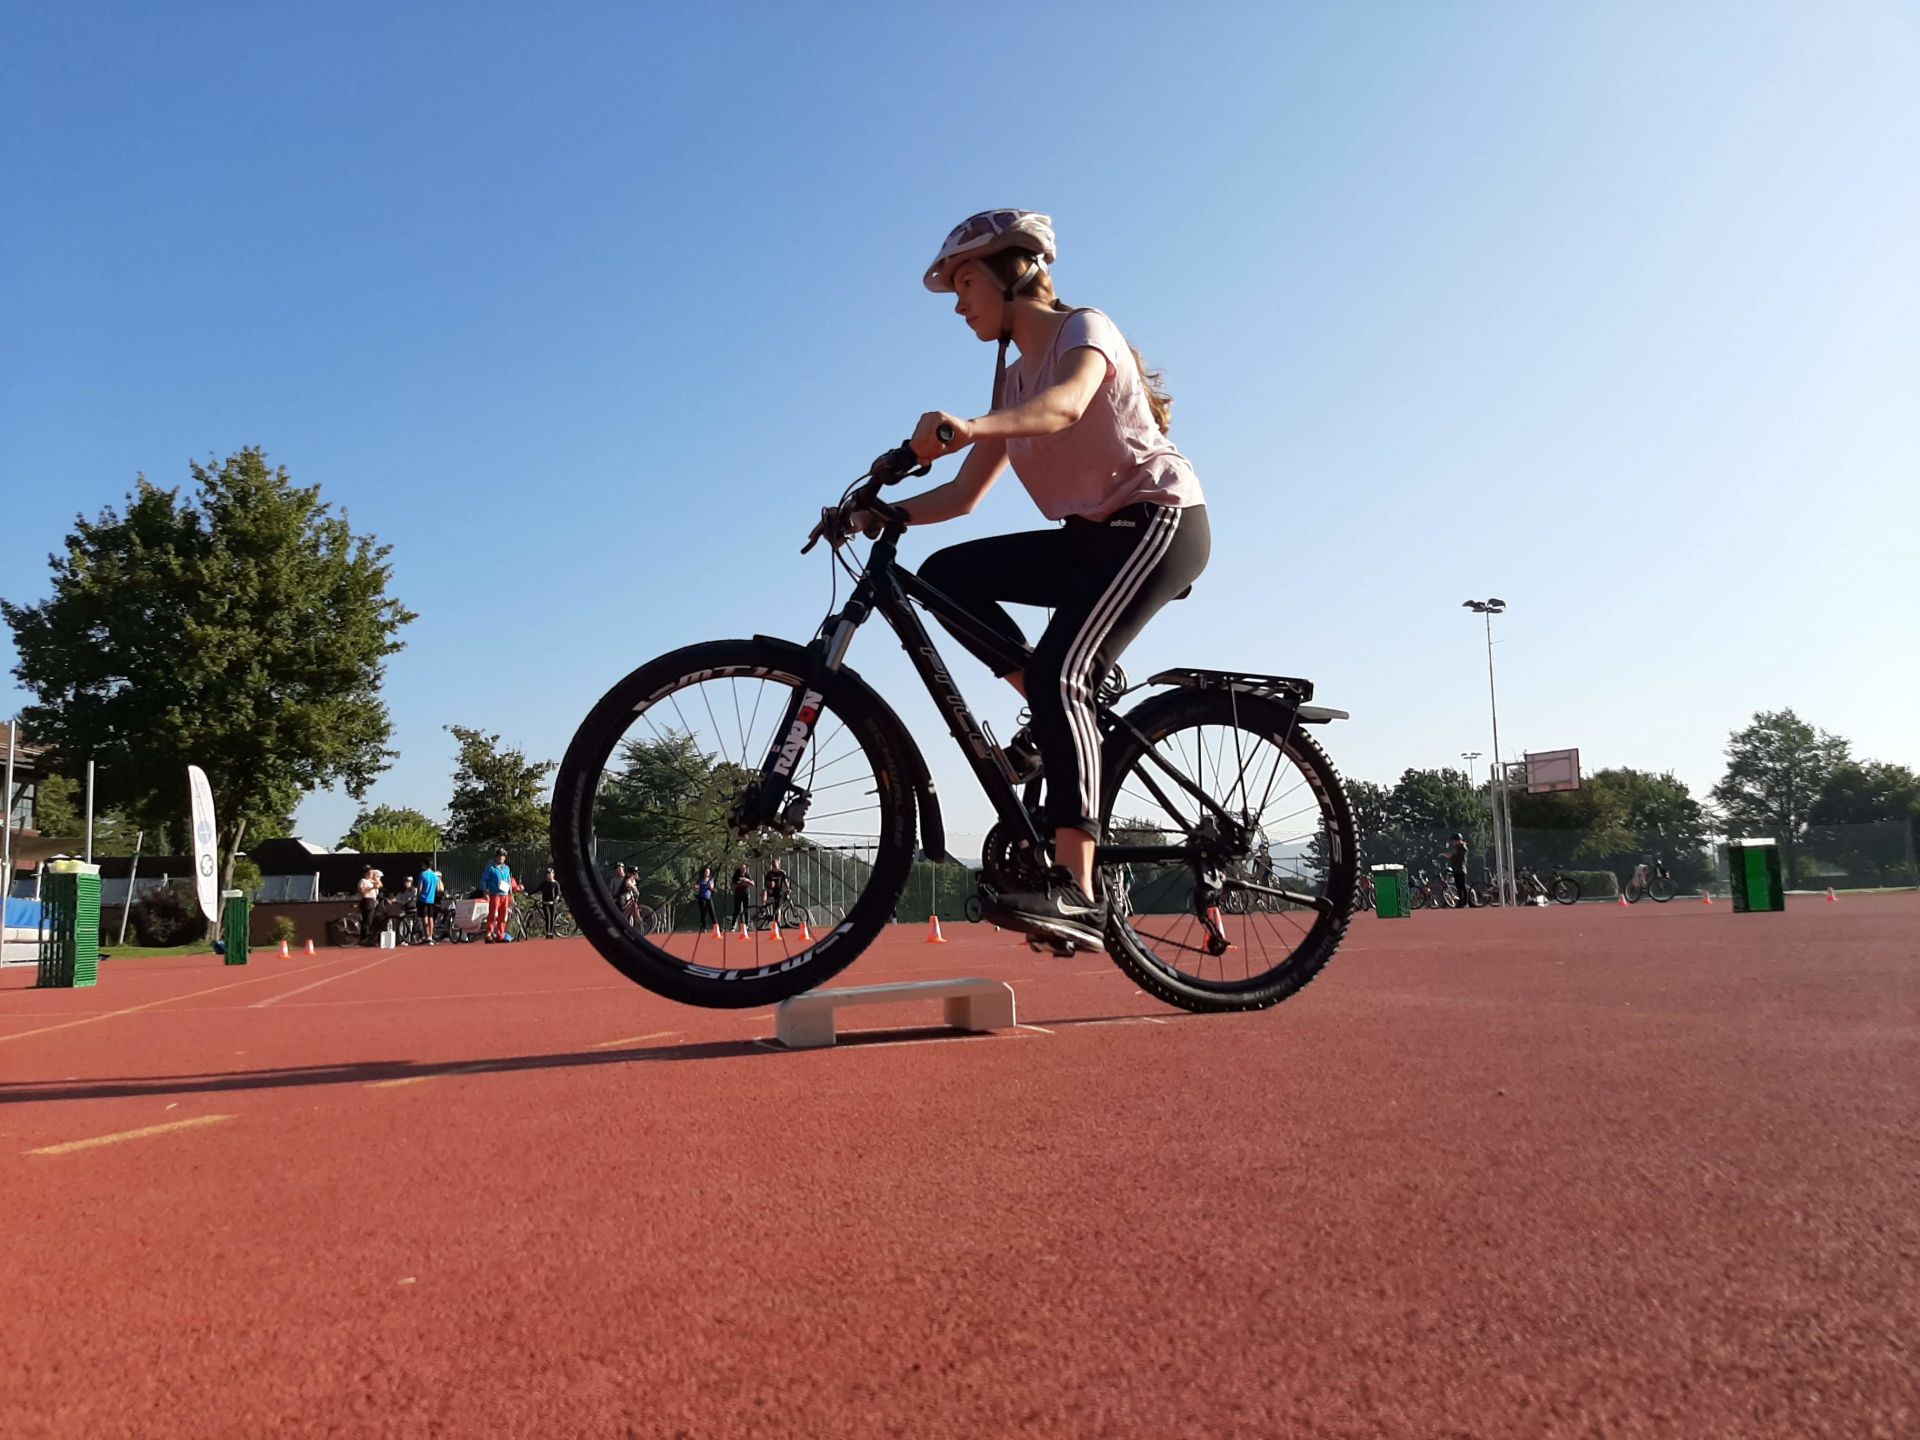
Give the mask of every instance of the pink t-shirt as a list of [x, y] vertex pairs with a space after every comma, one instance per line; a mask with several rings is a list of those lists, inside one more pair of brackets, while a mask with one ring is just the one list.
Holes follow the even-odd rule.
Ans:
[[1143, 381], [1128, 345], [1110, 319], [1096, 310], [1078, 310], [1067, 317], [1048, 352], [1033, 356], [1022, 355], [1007, 371], [1003, 408], [1018, 406], [1053, 384], [1062, 359], [1077, 348], [1092, 348], [1107, 359], [1107, 377], [1076, 424], [1048, 436], [1010, 439], [1006, 448], [1011, 465], [1042, 513], [1054, 521], [1076, 515], [1098, 520], [1141, 500], [1178, 508], [1202, 505], [1205, 500], [1191, 464], [1154, 425]]

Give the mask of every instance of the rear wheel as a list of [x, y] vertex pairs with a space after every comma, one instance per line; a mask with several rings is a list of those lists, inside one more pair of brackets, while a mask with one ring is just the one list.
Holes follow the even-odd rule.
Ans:
[[1556, 876], [1549, 889], [1550, 898], [1561, 905], [1573, 905], [1581, 898], [1582, 891], [1579, 883], [1567, 876]]
[[[807, 652], [785, 642], [761, 639], [710, 642], [666, 654], [628, 675], [594, 706], [569, 747], [555, 780], [551, 828], [557, 875], [582, 935], [626, 977], [673, 1000], [717, 1008], [752, 1008], [777, 1002], [822, 983], [852, 962], [880, 931], [904, 887], [914, 851], [914, 800], [906, 779], [908, 742], [884, 708], [850, 671], [815, 679]], [[675, 934], [627, 922], [618, 912], [607, 876], [617, 858], [640, 872], [642, 896], [676, 895], [708, 865], [717, 874], [810, 850], [840, 851], [835, 873], [849, 907], [844, 921], [808, 941], [758, 930], [714, 939], [710, 931]], [[729, 814], [757, 781], [777, 738], [803, 705], [815, 711], [804, 737], [784, 763], [788, 774], [779, 824], [740, 834]]]
[[1649, 894], [1658, 903], [1666, 903], [1672, 899], [1675, 893], [1674, 881], [1670, 876], [1656, 875], [1649, 883]]
[[[1345, 787], [1332, 763], [1285, 705], [1243, 693], [1182, 690], [1149, 699], [1126, 717], [1134, 732], [1115, 730], [1103, 753], [1103, 827], [1110, 844], [1183, 844], [1195, 839], [1231, 851], [1211, 874], [1182, 862], [1133, 864], [1132, 913], [1110, 913], [1106, 943], [1114, 961], [1148, 993], [1194, 1012], [1253, 1010], [1278, 1004], [1310, 981], [1330, 959], [1349, 924], [1357, 881], [1357, 844]], [[1247, 878], [1246, 859], [1263, 841], [1274, 858], [1272, 885]], [[1227, 813], [1233, 837], [1167, 771], [1182, 775]], [[1116, 887], [1117, 865], [1103, 870], [1109, 894]]]

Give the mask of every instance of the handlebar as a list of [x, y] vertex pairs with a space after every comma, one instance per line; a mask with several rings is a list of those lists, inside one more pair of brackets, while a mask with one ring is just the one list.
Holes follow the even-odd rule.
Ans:
[[[823, 536], [829, 536], [836, 546], [846, 536], [843, 521], [853, 509], [876, 508], [879, 489], [898, 483], [908, 477], [928, 474], [931, 465], [919, 459], [907, 442], [899, 446], [884, 453], [873, 462], [863, 480], [845, 497], [840, 505], [823, 509], [821, 522], [800, 553], [809, 553]], [[935, 431], [942, 444], [950, 444], [956, 433], [952, 425], [943, 423]]]

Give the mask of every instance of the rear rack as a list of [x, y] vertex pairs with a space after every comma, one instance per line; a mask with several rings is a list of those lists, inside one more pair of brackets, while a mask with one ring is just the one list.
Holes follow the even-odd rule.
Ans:
[[1193, 668], [1177, 668], [1162, 671], [1149, 678], [1148, 684], [1177, 686], [1203, 690], [1224, 690], [1252, 694], [1276, 700], [1294, 707], [1301, 722], [1312, 724], [1350, 718], [1347, 712], [1308, 704], [1314, 694], [1313, 682], [1305, 678], [1276, 676]]

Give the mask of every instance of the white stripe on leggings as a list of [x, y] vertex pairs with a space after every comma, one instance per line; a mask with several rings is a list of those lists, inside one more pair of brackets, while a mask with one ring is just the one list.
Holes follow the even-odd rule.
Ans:
[[1091, 687], [1081, 674], [1090, 668], [1094, 655], [1172, 543], [1178, 522], [1178, 511], [1170, 507], [1158, 507], [1141, 541], [1092, 610], [1070, 646], [1062, 665], [1059, 686], [1068, 727], [1079, 761], [1082, 809], [1089, 819], [1097, 824], [1099, 742], [1091, 705]]

